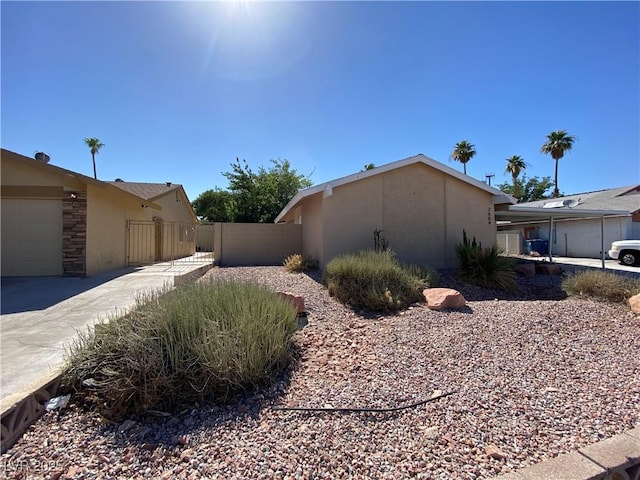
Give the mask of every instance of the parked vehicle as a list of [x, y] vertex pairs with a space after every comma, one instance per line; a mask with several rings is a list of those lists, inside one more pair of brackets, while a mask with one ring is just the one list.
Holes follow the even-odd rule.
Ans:
[[617, 259], [621, 264], [630, 266], [632, 265], [640, 265], [640, 240], [623, 240], [619, 241], [612, 242], [611, 248], [608, 252], [608, 255], [613, 259]]

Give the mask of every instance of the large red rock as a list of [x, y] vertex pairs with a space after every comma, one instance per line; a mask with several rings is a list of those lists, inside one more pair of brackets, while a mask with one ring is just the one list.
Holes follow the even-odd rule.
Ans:
[[540, 262], [540, 263], [536, 264], [536, 273], [551, 275], [562, 275], [562, 270], [557, 264]]
[[506, 455], [496, 446], [491, 444], [485, 447], [485, 452], [488, 457], [498, 460], [506, 459]]
[[634, 313], [640, 314], [640, 294], [636, 294], [636, 295], [629, 298], [628, 301], [629, 305], [631, 309]]
[[448, 288], [429, 288], [422, 291], [426, 300], [428, 308], [433, 310], [450, 309], [460, 309], [466, 305], [466, 301], [462, 294], [456, 290]]
[[522, 264], [517, 264], [514, 268], [515, 271], [519, 274], [527, 278], [534, 276], [536, 273], [536, 268], [534, 264], [532, 263], [524, 263]]
[[296, 295], [290, 292], [277, 292], [280, 296], [292, 304], [296, 310], [297, 314], [305, 313], [305, 304], [304, 297]]

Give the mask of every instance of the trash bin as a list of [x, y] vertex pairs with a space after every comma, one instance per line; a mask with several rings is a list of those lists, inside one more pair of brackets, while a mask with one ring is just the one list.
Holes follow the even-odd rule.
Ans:
[[548, 255], [548, 241], [541, 239], [532, 239], [525, 241], [525, 250], [528, 255], [533, 251], [537, 252], [541, 255]]

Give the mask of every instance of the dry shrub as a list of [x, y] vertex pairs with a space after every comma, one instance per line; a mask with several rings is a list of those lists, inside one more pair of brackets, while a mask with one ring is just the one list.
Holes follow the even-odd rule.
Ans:
[[288, 364], [292, 351], [290, 342], [297, 325], [295, 308], [264, 286], [247, 283], [216, 281], [186, 285], [170, 291], [164, 290], [152, 293], [138, 299], [136, 307], [128, 314], [97, 325], [77, 339], [67, 352], [64, 384], [72, 387], [107, 417], [118, 418], [131, 413], [141, 414], [150, 410], [172, 410], [176, 407], [210, 399], [224, 401], [232, 394], [263, 384]]
[[292, 254], [285, 259], [283, 263], [287, 272], [292, 273], [296, 273], [314, 270], [318, 268], [318, 263], [313, 258], [299, 254]]
[[625, 276], [599, 270], [585, 270], [568, 276], [564, 281], [562, 285], [564, 290], [570, 295], [615, 303], [624, 303], [631, 297], [640, 292], [640, 280]]
[[327, 287], [330, 295], [334, 296], [343, 303], [355, 308], [360, 308], [380, 312], [403, 309], [416, 302], [425, 300], [422, 294], [423, 289], [437, 285], [439, 275], [433, 270], [416, 266], [408, 266], [400, 264], [396, 259], [392, 252], [388, 251], [364, 251], [354, 254], [343, 255], [335, 258], [328, 263], [323, 273], [323, 282]]

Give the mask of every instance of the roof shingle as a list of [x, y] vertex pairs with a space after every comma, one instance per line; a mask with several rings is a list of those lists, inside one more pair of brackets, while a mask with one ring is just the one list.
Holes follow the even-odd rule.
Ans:
[[579, 200], [579, 204], [571, 209], [576, 210], [584, 209], [589, 210], [625, 210], [633, 213], [640, 210], [640, 185], [632, 185], [628, 186], [597, 191], [575, 194], [557, 198], [547, 199], [518, 204], [518, 206], [527, 207], [543, 207], [547, 203], [568, 200]]
[[127, 192], [147, 200], [151, 200], [181, 187], [181, 184], [174, 184], [170, 182], [162, 183], [149, 183], [133, 182], [116, 181], [112, 182], [106, 182]]

